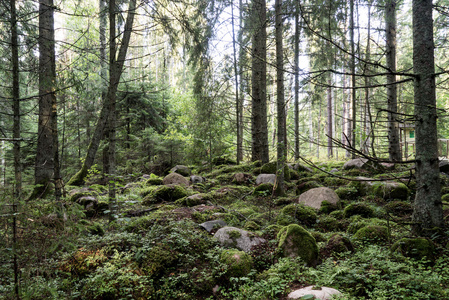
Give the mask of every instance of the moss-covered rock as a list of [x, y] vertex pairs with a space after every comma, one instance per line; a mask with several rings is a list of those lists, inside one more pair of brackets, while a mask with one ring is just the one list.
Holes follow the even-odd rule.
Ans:
[[374, 214], [374, 209], [365, 203], [361, 202], [357, 203], [354, 203], [349, 205], [345, 207], [344, 211], [344, 215], [347, 219], [348, 218], [354, 215], [360, 215], [360, 216], [368, 218], [373, 216]]
[[82, 197], [89, 196], [96, 198], [99, 197], [99, 193], [96, 190], [88, 188], [84, 188], [80, 189], [75, 189], [69, 192], [69, 197], [70, 201], [75, 202], [80, 198]]
[[386, 211], [386, 212], [398, 217], [404, 217], [409, 216], [413, 213], [413, 209], [412, 205], [408, 202], [402, 201], [392, 201], [383, 206]]
[[330, 237], [325, 246], [321, 251], [321, 255], [324, 257], [328, 257], [333, 256], [337, 254], [348, 252], [352, 252], [354, 251], [354, 247], [348, 237], [343, 236], [340, 234], [335, 234]]
[[387, 181], [385, 182], [377, 182], [371, 183], [367, 189], [369, 193], [371, 193], [376, 196], [385, 199], [394, 199], [407, 200], [410, 193], [406, 185], [398, 182]]
[[307, 226], [311, 226], [315, 224], [317, 219], [317, 214], [315, 210], [311, 207], [307, 207], [301, 204], [291, 204], [286, 206], [282, 209], [280, 214], [276, 218], [277, 224], [286, 226], [290, 224], [297, 223]]
[[159, 275], [161, 273], [166, 269], [174, 265], [178, 258], [179, 254], [175, 251], [171, 249], [165, 244], [160, 244], [153, 247], [141, 258], [142, 270], [150, 277]]
[[344, 218], [344, 211], [342, 210], [335, 210], [337, 211], [333, 211], [328, 215], [335, 218], [338, 220], [340, 220]]
[[341, 198], [339, 199], [350, 200], [354, 200], [356, 199], [361, 195], [355, 186], [347, 185], [349, 186], [342, 186], [338, 188], [335, 190], [336, 194]]
[[159, 177], [152, 177], [145, 181], [145, 185], [151, 186], [156, 185], [163, 185], [163, 179]]
[[253, 266], [253, 262], [251, 256], [243, 251], [232, 249], [223, 250], [220, 254], [220, 262], [227, 266], [226, 275], [228, 277], [243, 277], [249, 274]]
[[324, 215], [318, 219], [316, 226], [317, 229], [323, 232], [330, 232], [342, 230], [341, 222], [332, 216]]
[[350, 223], [347, 228], [347, 233], [354, 234], [360, 229], [369, 225], [386, 226], [388, 225], [387, 221], [382, 219], [374, 218], [365, 219], [358, 215], [356, 215], [351, 218], [350, 219]]
[[252, 247], [260, 245], [266, 242], [266, 240], [260, 237], [253, 233], [239, 228], [233, 227], [222, 227], [215, 233], [214, 237], [219, 241], [222, 246], [227, 247], [236, 248], [246, 252], [250, 252]]
[[253, 194], [253, 195], [260, 196], [268, 196], [272, 194], [273, 186], [273, 184], [269, 183], [263, 183], [255, 187]]
[[171, 173], [164, 177], [163, 182], [164, 185], [173, 185], [171, 184], [178, 185], [189, 186], [189, 180], [183, 176], [177, 173]]
[[188, 194], [186, 190], [182, 186], [174, 185], [165, 185], [159, 187], [146, 196], [145, 197], [142, 202], [143, 205], [151, 205], [156, 203], [167, 202], [172, 202], [176, 200], [187, 196]]
[[386, 243], [389, 239], [389, 232], [387, 227], [385, 226], [373, 225], [370, 225], [363, 227], [357, 231], [354, 235], [354, 239], [358, 241], [365, 242], [367, 242], [377, 244], [382, 244]]
[[247, 221], [244, 226], [245, 229], [251, 231], [256, 231], [260, 229], [260, 225], [255, 222], [250, 220], [251, 221]]
[[300, 257], [303, 261], [309, 265], [314, 265], [317, 263], [318, 255], [318, 247], [315, 238], [306, 230], [302, 227], [296, 224], [290, 224], [280, 230], [277, 237], [279, 242], [277, 252], [283, 257]]
[[432, 242], [425, 238], [403, 238], [392, 245], [391, 251], [398, 252], [407, 257], [410, 257], [418, 260], [425, 259], [433, 261], [435, 257], [435, 248]]

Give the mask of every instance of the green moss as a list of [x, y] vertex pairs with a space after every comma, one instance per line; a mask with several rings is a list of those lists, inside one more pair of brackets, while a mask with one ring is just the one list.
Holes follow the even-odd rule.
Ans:
[[128, 232], [145, 232], [149, 230], [155, 223], [157, 219], [151, 216], [141, 216], [143, 217], [132, 218], [129, 222], [128, 221], [124, 227], [124, 230]]
[[150, 178], [144, 183], [149, 186], [153, 186], [162, 185], [163, 183], [163, 179], [158, 177], [154, 178], [155, 177], [151, 178]]
[[324, 248], [323, 247], [322, 253], [326, 256], [332, 256], [336, 254], [348, 252], [353, 252], [354, 248], [350, 240], [346, 237], [339, 234], [333, 234], [329, 239], [329, 240]]
[[255, 231], [260, 229], [260, 225], [253, 221], [247, 221], [244, 226], [245, 229], [251, 231]]
[[381, 198], [388, 199], [401, 199], [405, 200], [408, 198], [409, 194], [409, 190], [405, 184], [401, 183], [396, 183], [395, 182], [393, 187], [392, 184], [394, 183], [383, 182], [376, 182], [378, 183], [374, 183], [371, 189], [373, 194]]
[[281, 212], [277, 217], [277, 224], [282, 225], [288, 225], [294, 223], [298, 223], [307, 226], [311, 226], [315, 224], [317, 219], [317, 213], [313, 208], [305, 206], [302, 204], [291, 204], [284, 207]]
[[337, 231], [341, 230], [340, 221], [333, 217], [332, 216], [324, 215], [325, 216], [321, 216], [317, 222], [316, 228], [320, 230], [320, 231], [327, 232]]
[[100, 223], [94, 222], [93, 224], [87, 227], [88, 230], [90, 234], [95, 235], [103, 236], [105, 233], [105, 231], [101, 225]]
[[328, 214], [333, 211], [337, 209], [337, 205], [331, 203], [325, 200], [321, 203], [321, 206], [319, 210], [319, 213], [326, 214]]
[[407, 202], [403, 201], [392, 201], [388, 203], [384, 206], [384, 207], [386, 211], [387, 212], [395, 216], [402, 217], [409, 216], [413, 213], [413, 208], [411, 204]]
[[430, 240], [423, 238], [404, 238], [394, 243], [391, 249], [394, 252], [398, 252], [405, 256], [413, 258], [419, 260], [428, 258], [426, 259], [433, 261], [435, 257], [435, 248], [433, 244]]
[[175, 185], [165, 185], [159, 187], [146, 196], [145, 197], [142, 202], [143, 205], [151, 205], [156, 203], [165, 202], [172, 202], [176, 200], [187, 196], [188, 194], [185, 188], [181, 186]]
[[235, 240], [241, 237], [241, 232], [237, 230], [234, 230], [227, 232], [229, 236], [232, 240]]
[[[264, 164], [261, 168], [260, 173], [263, 174], [276, 174], [277, 172], [277, 162], [271, 162]], [[286, 180], [290, 180], [290, 170], [288, 166], [286, 166], [288, 165], [284, 166], [284, 179]]]
[[298, 183], [298, 184], [295, 191], [297, 195], [299, 195], [311, 189], [315, 188], [322, 187], [322, 185], [316, 181], [312, 180], [313, 181], [309, 181]]
[[359, 215], [363, 217], [367, 217], [368, 218], [373, 216], [374, 212], [373, 208], [366, 204], [361, 202], [357, 203], [354, 203], [347, 206], [344, 210], [344, 215], [347, 219], [348, 218], [354, 215]]
[[227, 250], [223, 250], [220, 255], [220, 263], [227, 265], [226, 277], [240, 277], [247, 276], [251, 270], [253, 263], [251, 256], [244, 252], [239, 250], [229, 249]]
[[387, 226], [387, 222], [388, 221], [375, 218], [365, 219], [358, 215], [354, 215], [350, 220], [351, 221], [347, 229], [347, 232], [351, 234], [355, 234], [358, 230], [369, 225], [386, 226]]
[[357, 199], [360, 195], [360, 194], [356, 187], [352, 186], [348, 185], [350, 186], [342, 186], [335, 190], [336, 194], [338, 195], [340, 199], [349, 200], [353, 200]]
[[87, 196], [99, 197], [99, 193], [97, 191], [89, 189], [88, 190], [84, 189], [81, 190], [75, 193], [70, 197], [70, 201], [74, 202], [78, 200], [78, 199], [82, 197]]
[[286, 257], [299, 257], [305, 262], [309, 265], [315, 265], [317, 261], [318, 255], [318, 247], [315, 238], [307, 231], [302, 227], [296, 224], [291, 224], [281, 229], [277, 237], [279, 241], [278, 246], [278, 252], [281, 256]]
[[339, 220], [343, 219], [344, 217], [344, 211], [342, 210], [337, 210], [332, 212], [328, 215], [335, 218]]
[[259, 185], [254, 189], [253, 195], [260, 196], [267, 196], [271, 195], [273, 188], [273, 184], [269, 183], [263, 183]]
[[326, 177], [323, 182], [325, 186], [329, 187], [332, 186], [343, 186], [348, 184], [348, 180], [343, 179], [338, 177], [328, 176], [330, 177]]
[[387, 226], [369, 225], [364, 227], [363, 227], [357, 231], [354, 235], [354, 239], [358, 241], [367, 242], [377, 244], [381, 244], [386, 243], [389, 239], [389, 234]]
[[99, 194], [106, 193], [108, 191], [108, 187], [107, 187], [103, 185], [97, 184], [93, 184], [89, 186], [89, 188], [94, 190], [98, 192]]
[[167, 246], [168, 245], [160, 244], [153, 247], [146, 253], [145, 253], [141, 259], [142, 269], [147, 275], [151, 277], [156, 276], [163, 272], [166, 269], [175, 264], [178, 258], [178, 253]]

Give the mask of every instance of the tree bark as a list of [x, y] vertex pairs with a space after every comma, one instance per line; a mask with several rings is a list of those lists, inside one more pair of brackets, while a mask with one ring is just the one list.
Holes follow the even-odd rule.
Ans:
[[14, 160], [15, 187], [14, 192], [14, 198], [19, 199], [21, 194], [22, 185], [21, 164], [20, 159], [21, 155], [20, 134], [20, 88], [19, 65], [19, 54], [18, 39], [17, 24], [16, 1], [14, 0], [10, 0], [11, 18], [11, 42], [12, 64], [12, 87], [13, 109], [13, 132], [14, 144], [13, 148]]
[[[350, 140], [352, 145], [352, 147], [356, 147], [356, 88], [355, 90], [356, 85], [355, 68], [355, 48], [354, 33], [355, 29], [354, 14], [355, 16], [354, 7], [354, 0], [350, 0], [350, 32], [351, 54], [350, 66], [351, 72], [351, 80], [352, 84], [351, 85], [352, 89], [351, 98], [351, 109], [352, 107], [351, 114], [351, 133], [350, 131], [351, 136]], [[352, 158], [355, 158], [355, 152], [352, 153]]]
[[294, 98], [295, 99], [294, 106], [294, 121], [295, 125], [294, 128], [295, 149], [294, 153], [295, 157], [295, 161], [299, 160], [299, 42], [300, 42], [299, 38], [300, 34], [299, 17], [299, 8], [297, 3], [295, 14], [295, 20], [294, 51], [294, 89], [295, 93]]
[[266, 40], [267, 36], [266, 31], [266, 0], [252, 0], [252, 25], [255, 31], [253, 35], [252, 44], [252, 113], [251, 117], [252, 121], [252, 161], [260, 160], [264, 163], [269, 162], [268, 137], [267, 114], [267, 98], [266, 75]]
[[282, 8], [282, 0], [275, 0], [275, 26], [276, 48], [276, 74], [277, 100], [277, 143], [277, 169], [275, 189], [275, 195], [281, 196], [285, 194], [284, 183], [284, 176], [285, 178], [284, 170], [286, 158], [286, 152], [285, 137], [286, 130], [285, 125], [285, 110], [284, 87], [283, 55], [283, 31]]
[[68, 183], [70, 185], [80, 185], [84, 183], [84, 180], [94, 162], [96, 153], [98, 149], [100, 142], [103, 137], [105, 127], [107, 123], [110, 113], [110, 103], [111, 95], [116, 95], [119, 80], [121, 76], [132, 31], [136, 5], [136, 0], [130, 0], [127, 18], [126, 21], [122, 41], [118, 53], [114, 70], [116, 76], [117, 84], [109, 84], [107, 92], [106, 100], [103, 106], [88, 148], [86, 156], [83, 165], [79, 171], [72, 177]]
[[396, 79], [396, 75], [394, 74], [396, 71], [396, 10], [397, 0], [388, 0], [386, 4], [386, 10], [385, 14], [386, 18], [386, 64], [391, 73], [387, 75], [387, 81], [388, 125], [388, 147], [389, 159], [396, 162], [402, 160], [402, 157], [399, 138], [398, 125], [395, 114], [398, 110], [397, 101], [397, 87], [395, 83]]
[[332, 90], [331, 85], [332, 87], [332, 75], [329, 73], [328, 85], [327, 90], [327, 138], [328, 158], [334, 157], [333, 156], [333, 113], [332, 106], [333, 108]]
[[242, 144], [241, 131], [240, 114], [242, 113], [240, 105], [239, 88], [239, 73], [237, 59], [236, 41], [235, 37], [234, 14], [234, 4], [233, 0], [231, 0], [231, 16], [232, 32], [233, 56], [234, 66], [235, 88], [235, 96], [236, 118], [236, 149], [237, 147], [236, 160], [237, 164], [240, 164], [241, 161], [243, 157], [242, 149], [243, 151]]
[[416, 136], [416, 183], [417, 187], [414, 205], [413, 219], [414, 223], [412, 227], [414, 233], [418, 235], [428, 236], [432, 235], [435, 228], [440, 228], [444, 225], [439, 174], [436, 101], [434, 59], [433, 25], [432, 12], [432, 0], [413, 0], [413, 67], [415, 76], [414, 85], [414, 97], [415, 103], [414, 107], [416, 120], [415, 126]]
[[54, 18], [54, 9], [53, 0], [43, 0], [39, 2], [39, 37], [38, 41], [39, 47], [39, 106], [38, 129], [37, 148], [35, 166], [35, 189], [30, 199], [43, 197], [49, 190], [49, 186], [53, 178], [55, 165], [54, 158], [54, 147], [53, 122], [52, 115], [53, 117], [52, 106], [56, 102], [55, 89], [55, 82], [56, 78], [55, 63]]

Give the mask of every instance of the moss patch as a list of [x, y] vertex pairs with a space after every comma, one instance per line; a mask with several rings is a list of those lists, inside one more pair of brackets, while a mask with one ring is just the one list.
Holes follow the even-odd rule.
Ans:
[[281, 212], [277, 217], [277, 224], [285, 226], [294, 223], [298, 223], [307, 226], [311, 226], [315, 224], [317, 219], [317, 214], [313, 208], [305, 206], [301, 204], [291, 204], [284, 207]]
[[423, 238], [404, 238], [394, 243], [391, 249], [393, 251], [398, 252], [405, 256], [413, 258], [419, 260], [427, 258], [429, 260], [433, 261], [435, 257], [435, 248], [433, 244], [430, 240]]
[[231, 249], [223, 250], [220, 255], [220, 262], [226, 265], [227, 267], [226, 275], [229, 277], [242, 277], [247, 275], [251, 270], [253, 263], [251, 256], [243, 251]]
[[389, 238], [389, 234], [387, 226], [369, 225], [358, 230], [354, 235], [354, 239], [359, 241], [372, 243], [377, 244], [382, 244], [387, 242]]

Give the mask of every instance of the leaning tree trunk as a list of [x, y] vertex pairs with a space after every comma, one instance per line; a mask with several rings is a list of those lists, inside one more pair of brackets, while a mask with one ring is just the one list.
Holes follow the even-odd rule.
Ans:
[[435, 83], [433, 29], [432, 8], [432, 0], [413, 0], [413, 65], [415, 77], [414, 84], [414, 113], [417, 119], [415, 124], [416, 138], [416, 183], [417, 189], [414, 204], [413, 221], [414, 223], [412, 227], [414, 232], [419, 235], [430, 236], [433, 232], [435, 228], [440, 228], [444, 225], [439, 174], [437, 127], [436, 98]]
[[[93, 164], [100, 142], [103, 137], [105, 127], [108, 121], [110, 113], [110, 103], [111, 95], [116, 95], [118, 84], [110, 84], [107, 91], [106, 100], [103, 104], [95, 129], [90, 142], [84, 162], [81, 168], [68, 182], [69, 185], [79, 185], [83, 184], [88, 171]], [[136, 0], [131, 0], [130, 2], [122, 40], [120, 48], [117, 57], [114, 71], [118, 82], [121, 76], [132, 31], [136, 5]]]
[[396, 71], [396, 8], [397, 0], [388, 0], [386, 4], [386, 60], [387, 66], [390, 72], [387, 76], [387, 83], [388, 123], [388, 147], [389, 159], [392, 161], [401, 161], [402, 157], [399, 138], [398, 123], [396, 120], [396, 114], [398, 110], [397, 101], [397, 87], [395, 83], [396, 79], [396, 75], [394, 74]]
[[55, 95], [55, 82], [56, 78], [55, 61], [54, 18], [54, 9], [53, 0], [41, 0], [39, 3], [39, 37], [38, 41], [39, 47], [39, 104], [38, 133], [36, 154], [35, 167], [35, 188], [30, 199], [43, 197], [49, 191], [51, 180], [53, 179], [55, 163], [54, 162], [54, 145], [52, 128], [53, 130], [52, 105], [56, 102]]

